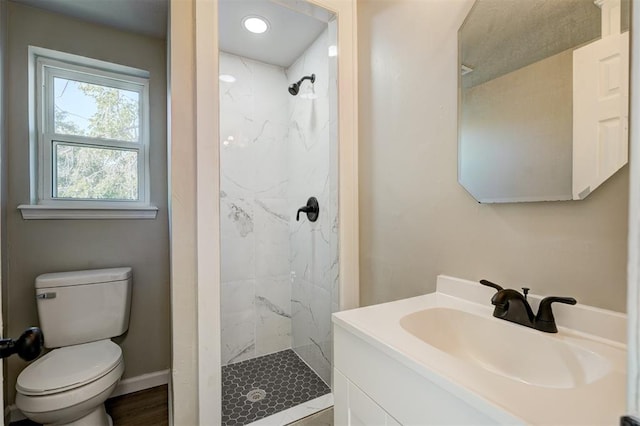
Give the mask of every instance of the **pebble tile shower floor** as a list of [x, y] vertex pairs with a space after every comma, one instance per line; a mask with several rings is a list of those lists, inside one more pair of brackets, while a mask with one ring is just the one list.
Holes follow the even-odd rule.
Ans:
[[235, 426], [244, 425], [324, 395], [330, 393], [330, 389], [315, 372], [308, 367], [291, 349], [224, 366], [222, 370], [222, 426]]

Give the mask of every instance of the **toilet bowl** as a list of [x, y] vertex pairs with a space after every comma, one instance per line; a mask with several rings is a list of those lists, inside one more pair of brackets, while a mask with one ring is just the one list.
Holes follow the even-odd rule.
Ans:
[[132, 271], [130, 267], [46, 274], [36, 277], [36, 298], [39, 318], [44, 337], [44, 345], [52, 350], [26, 367], [19, 375], [16, 386], [16, 405], [28, 419], [46, 425], [109, 426], [113, 423], [105, 411], [104, 402], [113, 392], [124, 372], [123, 350], [109, 338], [124, 334], [128, 328], [131, 300]]
[[109, 340], [95, 342], [55, 349], [26, 368], [18, 378], [16, 388], [16, 405], [29, 419], [45, 425], [104, 426], [113, 425], [104, 408], [104, 401], [111, 395], [124, 371], [121, 347]]

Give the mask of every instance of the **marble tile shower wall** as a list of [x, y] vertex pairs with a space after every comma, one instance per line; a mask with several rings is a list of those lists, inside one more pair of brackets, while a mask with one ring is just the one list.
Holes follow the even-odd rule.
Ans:
[[220, 52], [220, 73], [234, 76], [236, 80], [232, 83], [221, 82], [221, 118], [220, 122], [221, 164], [221, 285], [222, 357], [223, 365], [286, 349], [291, 347], [291, 292], [289, 258], [289, 231], [291, 212], [287, 198], [288, 168], [289, 95], [286, 89], [288, 84], [283, 68]]
[[[304, 204], [309, 196], [314, 196], [319, 200], [320, 212], [318, 220], [312, 224], [305, 217], [298, 222], [290, 221], [290, 246], [292, 314], [292, 347], [300, 357], [304, 359], [325, 382], [330, 384], [332, 357], [331, 313], [337, 310], [338, 283], [337, 184], [337, 161], [330, 161], [337, 158], [337, 112], [329, 105], [336, 105], [336, 60], [328, 55], [328, 46], [337, 36], [335, 25], [331, 24], [286, 72], [289, 82], [296, 81], [305, 75], [316, 74], [315, 99], [306, 99], [300, 95], [290, 98], [289, 161], [289, 176], [288, 193], [291, 213]], [[306, 81], [300, 90], [301, 95], [308, 86]]]

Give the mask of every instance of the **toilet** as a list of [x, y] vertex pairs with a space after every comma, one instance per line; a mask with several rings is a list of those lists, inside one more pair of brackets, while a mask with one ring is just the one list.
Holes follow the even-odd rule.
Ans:
[[37, 310], [46, 348], [55, 348], [26, 367], [18, 377], [16, 387], [16, 405], [29, 419], [45, 425], [102, 426], [112, 426], [112, 421], [105, 411], [104, 402], [112, 394], [124, 371], [122, 349], [109, 339], [127, 332], [130, 314], [132, 274], [131, 267], [116, 268], [43, 274], [37, 277], [35, 282]]

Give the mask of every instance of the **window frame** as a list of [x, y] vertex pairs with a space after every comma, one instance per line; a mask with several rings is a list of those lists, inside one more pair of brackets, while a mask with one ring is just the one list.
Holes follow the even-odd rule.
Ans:
[[[36, 59], [36, 82], [38, 90], [36, 96], [35, 103], [38, 134], [38, 178], [37, 203], [41, 205], [75, 205], [108, 207], [135, 206], [149, 206], [149, 177], [148, 156], [149, 134], [149, 79], [108, 71], [95, 67], [73, 63], [38, 55]], [[136, 142], [55, 133], [54, 78], [60, 78], [135, 92], [140, 95], [139, 110], [139, 136]], [[65, 198], [55, 197], [56, 181], [54, 147], [58, 143], [95, 148], [110, 148], [132, 150], [138, 153], [138, 200], [130, 200]]]
[[[150, 204], [150, 166], [149, 162], [150, 140], [150, 73], [139, 69], [58, 51], [33, 46], [29, 46], [29, 140], [30, 162], [30, 203], [17, 206], [25, 219], [122, 218], [152, 219], [156, 217], [158, 208]], [[133, 142], [113, 139], [61, 134], [55, 133], [54, 109], [55, 95], [53, 82], [56, 77], [137, 92], [140, 97], [138, 117], [139, 127], [138, 142]], [[54, 151], [57, 144], [135, 151], [138, 156], [138, 200], [132, 200], [64, 198], [54, 197], [56, 181], [54, 159]]]

